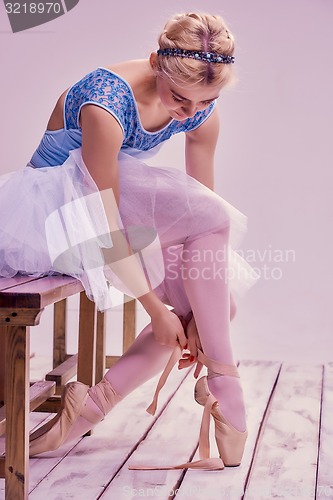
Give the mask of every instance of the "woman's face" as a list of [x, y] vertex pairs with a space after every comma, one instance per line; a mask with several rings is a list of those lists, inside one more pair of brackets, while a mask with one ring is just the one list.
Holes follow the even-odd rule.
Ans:
[[214, 100], [218, 98], [222, 87], [206, 85], [207, 86], [199, 85], [186, 87], [186, 84], [177, 84], [177, 85], [170, 80], [157, 75], [156, 78], [156, 86], [159, 97], [163, 105], [166, 109], [171, 117], [176, 120], [181, 121], [194, 116], [196, 112], [207, 108]]

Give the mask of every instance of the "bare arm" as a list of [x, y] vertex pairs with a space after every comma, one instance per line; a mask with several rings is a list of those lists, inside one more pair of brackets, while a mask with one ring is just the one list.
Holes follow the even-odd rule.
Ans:
[[81, 111], [82, 143], [82, 156], [85, 163], [99, 190], [113, 189], [117, 203], [119, 203], [119, 186], [118, 163], [118, 156], [123, 140], [123, 133], [121, 127], [113, 116], [103, 109], [95, 105], [84, 105]]
[[168, 310], [152, 290], [150, 290], [143, 270], [130, 248], [126, 239], [118, 228], [117, 217], [120, 192], [119, 187], [118, 156], [123, 140], [123, 132], [117, 120], [104, 109], [94, 105], [85, 105], [81, 111], [82, 141], [82, 155], [84, 163], [100, 191], [114, 245], [110, 252], [115, 252], [108, 260], [108, 264], [113, 272], [119, 277], [138, 299], [151, 317], [154, 333], [158, 341], [162, 344], [174, 346], [179, 342], [183, 347], [186, 343], [186, 338], [181, 324], [178, 318]]
[[186, 156], [186, 170], [187, 174], [193, 177], [214, 191], [214, 157], [219, 131], [219, 119], [217, 109], [215, 109], [206, 121], [196, 129], [186, 134], [185, 154]]

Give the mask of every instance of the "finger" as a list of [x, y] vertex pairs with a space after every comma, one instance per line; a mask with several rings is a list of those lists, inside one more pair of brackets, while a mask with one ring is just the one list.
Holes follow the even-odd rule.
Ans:
[[188, 349], [190, 352], [191, 356], [195, 357], [196, 358], [198, 354], [196, 342], [194, 338], [189, 338], [188, 341]]
[[190, 358], [186, 359], [180, 359], [178, 363], [178, 369], [188, 368], [188, 367], [192, 366], [194, 362], [190, 360]]
[[194, 357], [189, 353], [183, 353], [182, 356], [178, 362], [178, 368], [180, 369], [192, 366], [193, 364], [197, 362], [197, 359]]
[[191, 366], [191, 363], [187, 362], [183, 362], [179, 361], [178, 365], [178, 369], [180, 370], [185, 368], [189, 368], [187, 367]]
[[184, 330], [186, 331], [188, 323], [188, 321], [181, 315], [176, 314], [176, 313], [172, 308], [171, 312], [172, 312], [177, 316], [181, 323]]
[[186, 345], [187, 347], [188, 341], [185, 335], [184, 331], [178, 333], [178, 342], [184, 350]]

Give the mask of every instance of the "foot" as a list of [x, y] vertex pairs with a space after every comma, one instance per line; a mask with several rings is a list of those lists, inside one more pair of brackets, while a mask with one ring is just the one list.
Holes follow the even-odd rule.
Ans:
[[98, 423], [104, 419], [104, 418], [109, 412], [121, 399], [119, 395], [115, 392], [110, 383], [106, 378], [103, 378], [101, 382], [88, 390], [88, 394], [81, 412], [74, 425], [72, 425], [71, 429], [64, 443], [66, 443], [77, 439], [83, 436], [93, 428]]
[[207, 380], [209, 391], [213, 394], [217, 401], [221, 412], [229, 423], [239, 431], [243, 433], [246, 429], [246, 425], [245, 408], [242, 389], [239, 378], [226, 375], [210, 378]]
[[39, 428], [30, 435], [30, 443], [29, 454], [31, 456], [48, 451], [52, 451], [57, 449], [65, 442], [72, 425], [74, 425], [81, 412], [88, 394], [89, 386], [78, 382], [73, 382], [66, 385], [63, 392], [61, 402], [61, 408], [57, 415], [51, 420]]
[[103, 420], [105, 415], [91, 398], [88, 390], [88, 394], [81, 412], [75, 423], [72, 426], [67, 437], [63, 442], [63, 444], [76, 440], [84, 435], [88, 432], [98, 423]]
[[29, 455], [33, 456], [48, 451], [52, 451], [57, 449], [62, 445], [84, 435], [103, 419], [106, 414], [121, 400], [120, 396], [116, 394], [111, 385], [104, 377], [101, 382], [91, 388], [79, 382], [72, 382], [66, 385], [62, 397], [61, 409], [53, 419], [35, 431], [30, 437], [30, 444]]

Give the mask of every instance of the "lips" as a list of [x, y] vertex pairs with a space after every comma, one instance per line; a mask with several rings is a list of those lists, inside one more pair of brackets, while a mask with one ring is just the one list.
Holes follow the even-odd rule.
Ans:
[[176, 111], [175, 112], [177, 116], [178, 116], [180, 120], [185, 120], [187, 118], [186, 115], [183, 115], [179, 113]]

